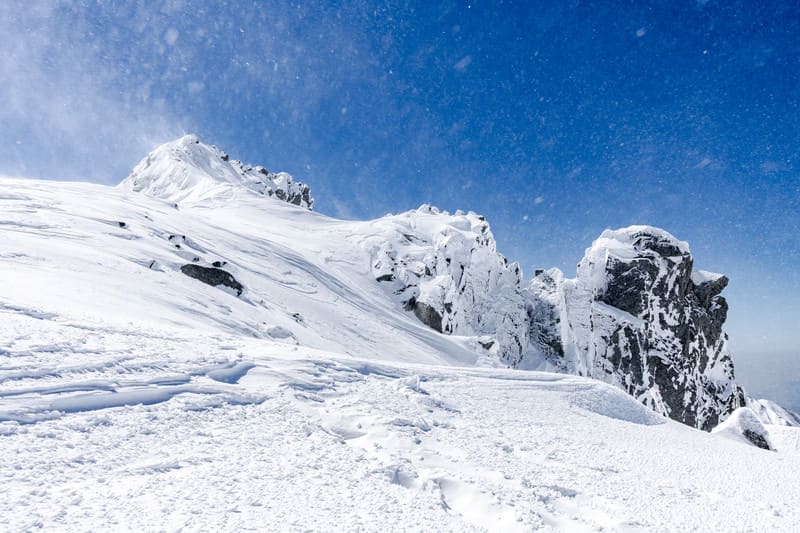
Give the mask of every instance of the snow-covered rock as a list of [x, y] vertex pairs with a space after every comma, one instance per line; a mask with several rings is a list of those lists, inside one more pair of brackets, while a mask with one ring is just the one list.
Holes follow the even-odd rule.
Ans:
[[712, 433], [722, 435], [767, 450], [772, 450], [768, 432], [757, 415], [749, 407], [740, 407], [733, 412], [727, 419], [711, 430]]
[[647, 226], [633, 226], [616, 230], [607, 230], [594, 242], [578, 265], [576, 279], [567, 279], [557, 270], [539, 272], [528, 286], [528, 306], [534, 351], [540, 352], [564, 370], [612, 383], [663, 415], [708, 431], [744, 403], [744, 393], [734, 380], [733, 363], [727, 347], [727, 335], [721, 330], [727, 314], [727, 303], [720, 293], [727, 283], [725, 276], [693, 270], [693, 259], [688, 245], [663, 230]]
[[794, 412], [786, 409], [771, 400], [763, 399], [756, 399], [748, 397], [746, 404], [759, 418], [763, 424], [767, 424], [781, 426], [800, 426], [800, 414]]
[[496, 356], [505, 364], [516, 367], [528, 343], [528, 319], [521, 290], [521, 271], [518, 263], [509, 263], [496, 249], [496, 244], [486, 218], [471, 212], [450, 214], [424, 204], [419, 209], [381, 219], [374, 224], [380, 231], [366, 241], [365, 246], [370, 256], [373, 276], [397, 299], [398, 303], [424, 323], [437, 331], [451, 335], [477, 337], [475, 344], [479, 352]]
[[176, 203], [194, 203], [218, 199], [228, 199], [244, 190], [279, 199], [295, 205], [310, 209], [314, 206], [309, 187], [303, 183], [295, 182], [291, 175], [283, 172], [273, 173], [261, 166], [248, 165], [230, 158], [225, 152], [201, 142], [197, 135], [187, 135], [174, 141], [161, 145], [139, 162], [132, 172], [119, 186], [125, 189], [142, 193]]

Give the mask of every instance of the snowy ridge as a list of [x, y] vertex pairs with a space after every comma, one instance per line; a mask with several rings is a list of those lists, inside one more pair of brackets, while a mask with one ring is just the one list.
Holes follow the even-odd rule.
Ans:
[[764, 399], [756, 399], [747, 397], [747, 407], [750, 408], [763, 423], [779, 426], [800, 426], [800, 414], [794, 412], [783, 408], [775, 402]]
[[121, 182], [119, 187], [176, 203], [195, 203], [217, 199], [229, 199], [245, 190], [280, 199], [292, 204], [311, 209], [314, 203], [308, 186], [294, 181], [291, 175], [283, 172], [277, 173], [270, 172], [261, 166], [246, 165], [240, 161], [230, 159], [227, 154], [211, 146], [202, 143], [196, 135], [187, 135], [175, 141], [161, 145], [141, 161], [127, 178]]

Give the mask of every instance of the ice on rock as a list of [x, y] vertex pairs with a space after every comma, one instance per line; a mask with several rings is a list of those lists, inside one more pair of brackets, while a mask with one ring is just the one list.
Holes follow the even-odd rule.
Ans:
[[577, 269], [577, 278], [564, 280], [558, 271], [542, 271], [530, 282], [527, 292], [534, 348], [548, 356], [551, 361], [568, 371], [602, 380], [618, 386], [662, 415], [705, 430], [710, 430], [745, 402], [744, 393], [734, 380], [733, 364], [727, 346], [727, 335], [721, 330], [727, 314], [727, 303], [720, 293], [727, 283], [727, 277], [701, 272], [693, 275], [693, 260], [688, 244], [675, 238], [666, 231], [648, 226], [633, 226], [616, 230], [606, 230], [587, 250]]
[[294, 181], [292, 176], [284, 172], [274, 173], [261, 166], [248, 165], [230, 158], [227, 154], [214, 147], [202, 143], [196, 135], [187, 135], [174, 141], [161, 145], [139, 162], [132, 172], [119, 186], [125, 189], [142, 193], [178, 204], [228, 199], [246, 190], [281, 200], [302, 207], [312, 209], [313, 202], [308, 185]]

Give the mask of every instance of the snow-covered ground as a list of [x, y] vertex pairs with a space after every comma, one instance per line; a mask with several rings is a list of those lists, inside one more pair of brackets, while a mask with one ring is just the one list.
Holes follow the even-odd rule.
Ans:
[[0, 504], [0, 529], [46, 529], [221, 530], [266, 529], [309, 530], [536, 530], [648, 530], [791, 531], [800, 521], [800, 433], [781, 427], [773, 438], [779, 452], [771, 452], [662, 419], [614, 387], [582, 378], [546, 373], [366, 361], [290, 345], [183, 329], [129, 329], [93, 323], [79, 324], [20, 310], [5, 309], [2, 314], [2, 405], [0, 478], [5, 492]]
[[[374, 241], [403, 233], [411, 222], [401, 215], [368, 222], [343, 222], [233, 188], [221, 199], [178, 205], [125, 190], [86, 184], [0, 179], [0, 476], [0, 529], [103, 530], [434, 530], [793, 531], [800, 522], [800, 434], [797, 427], [766, 426], [775, 451], [765, 451], [724, 433], [710, 434], [662, 418], [614, 387], [576, 376], [490, 368], [491, 358], [477, 355], [474, 337], [445, 336], [425, 326], [376, 280], [369, 260]], [[221, 263], [245, 288], [241, 296], [183, 275], [180, 265]]]

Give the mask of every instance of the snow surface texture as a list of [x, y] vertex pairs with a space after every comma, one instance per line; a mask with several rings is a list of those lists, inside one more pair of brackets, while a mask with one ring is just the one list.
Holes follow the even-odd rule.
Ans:
[[[176, 326], [160, 327], [5, 306], [0, 313], [1, 363], [0, 477], [5, 491], [0, 503], [0, 529], [111, 530], [207, 530], [372, 531], [401, 530], [448, 531], [791, 531], [800, 521], [800, 435], [797, 428], [780, 426], [773, 453], [734, 438], [699, 431], [661, 417], [616, 388], [594, 380], [563, 374], [369, 361], [282, 342]], [[390, 343], [375, 353], [390, 358], [396, 349]], [[236, 298], [220, 292], [220, 301]]]
[[539, 272], [528, 287], [532, 338], [546, 361], [562, 370], [602, 380], [617, 386], [663, 415], [708, 431], [745, 403], [744, 391], [735, 383], [732, 359], [727, 348], [727, 335], [721, 330], [727, 314], [727, 303], [720, 293], [728, 282], [723, 275], [693, 270], [693, 261], [688, 244], [657, 228], [645, 226], [633, 226], [613, 231], [607, 230], [594, 242], [578, 265], [576, 279], [567, 279], [556, 269]]
[[[571, 375], [476, 367], [515, 364], [515, 337], [521, 341], [521, 366], [534, 361], [538, 344], [527, 340], [530, 295], [519, 292], [520, 272], [496, 253], [488, 226], [478, 215], [436, 213], [432, 207], [367, 222], [338, 221], [309, 211], [270, 194], [200, 171], [218, 165], [216, 150], [188, 141], [187, 148], [206, 155], [178, 172], [170, 169], [174, 151], [161, 148], [149, 156], [151, 166], [165, 165], [165, 174], [153, 175], [147, 194], [132, 190], [131, 177], [118, 189], [89, 184], [0, 179], [0, 299], [0, 467], [5, 492], [0, 504], [0, 529], [108, 529], [467, 530], [789, 530], [800, 521], [800, 429], [786, 425], [765, 425], [771, 453], [727, 434], [706, 434], [668, 420], [609, 384]], [[419, 319], [433, 316], [407, 304], [412, 297], [441, 312], [443, 335]], [[761, 402], [777, 423], [789, 419], [775, 406]], [[479, 313], [457, 299], [463, 297], [482, 309]], [[567, 356], [544, 359], [561, 365]], [[560, 289], [548, 296], [560, 303]]]

